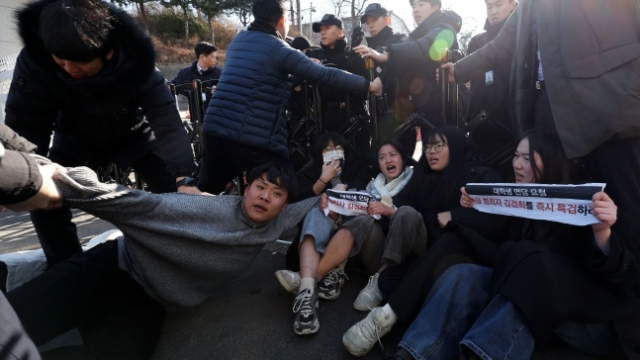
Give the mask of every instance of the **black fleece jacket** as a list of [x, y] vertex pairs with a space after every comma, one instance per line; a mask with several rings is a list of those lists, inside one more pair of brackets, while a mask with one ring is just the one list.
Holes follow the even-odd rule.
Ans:
[[35, 159], [27, 154], [36, 152], [36, 146], [19, 136], [12, 130], [4, 124], [0, 122], [0, 152], [4, 152], [0, 158], [0, 205], [9, 205], [21, 202], [36, 194], [40, 189], [42, 185], [42, 179]]

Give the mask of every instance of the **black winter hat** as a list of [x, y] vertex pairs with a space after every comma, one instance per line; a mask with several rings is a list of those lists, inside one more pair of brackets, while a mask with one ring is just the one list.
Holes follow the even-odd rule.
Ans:
[[311, 45], [307, 38], [303, 36], [297, 36], [291, 43], [291, 47], [298, 50], [302, 51], [311, 47]]
[[317, 33], [320, 32], [320, 27], [326, 25], [336, 25], [338, 28], [343, 29], [343, 24], [340, 18], [332, 14], [325, 14], [320, 22], [315, 22], [312, 26], [313, 32]]
[[381, 16], [386, 16], [389, 14], [388, 10], [378, 3], [372, 3], [366, 7], [364, 14], [362, 15], [360, 20], [362, 24], [364, 24], [369, 16], [371, 16], [375, 18], [377, 18]]

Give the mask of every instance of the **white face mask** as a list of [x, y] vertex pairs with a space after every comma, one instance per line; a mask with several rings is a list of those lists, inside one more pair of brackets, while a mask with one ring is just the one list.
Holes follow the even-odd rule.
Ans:
[[334, 150], [326, 152], [322, 153], [323, 158], [323, 162], [326, 163], [332, 162], [333, 160], [340, 159], [344, 159], [344, 151], [342, 150]]

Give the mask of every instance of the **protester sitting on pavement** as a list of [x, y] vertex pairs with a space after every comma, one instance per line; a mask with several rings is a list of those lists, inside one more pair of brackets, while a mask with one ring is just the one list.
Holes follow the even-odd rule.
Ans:
[[290, 74], [307, 80], [313, 84], [322, 84], [333, 88], [337, 91], [358, 93], [370, 91], [378, 95], [382, 93], [382, 84], [378, 78], [372, 83], [362, 77], [316, 64], [304, 54], [292, 48], [283, 40], [289, 29], [288, 11], [284, 0], [254, 0], [252, 10], [255, 20], [247, 30], [237, 35], [227, 50], [225, 69], [206, 114], [203, 132], [204, 145], [199, 184], [201, 188], [212, 193], [220, 193], [229, 181], [245, 170], [266, 162], [282, 163], [290, 165], [285, 111], [291, 90]]
[[[409, 0], [413, 10], [414, 19], [418, 27], [409, 34], [411, 41], [392, 44], [386, 47], [385, 51], [381, 52], [374, 48], [363, 46], [354, 47], [354, 50], [366, 58], [370, 57], [380, 64], [386, 64], [386, 68], [393, 74], [398, 75], [401, 86], [399, 97], [405, 99], [411, 99], [410, 113], [421, 113], [432, 126], [438, 126], [443, 124], [442, 113], [442, 94], [441, 87], [436, 80], [436, 71], [439, 67], [443, 55], [449, 50], [458, 50], [457, 33], [461, 30], [462, 18], [453, 11], [442, 10], [442, 0]], [[411, 156], [416, 144], [416, 135], [412, 127], [398, 139]], [[423, 137], [431, 128], [424, 124], [420, 124]]]
[[[464, 131], [452, 126], [443, 126], [430, 131], [425, 138], [425, 151], [414, 171], [414, 177], [420, 180], [410, 184], [418, 187], [416, 208], [421, 214], [426, 227], [429, 249], [437, 243], [441, 235], [445, 232], [444, 228], [451, 222], [470, 228], [484, 236], [489, 237], [502, 230], [504, 217], [479, 212], [474, 209], [468, 209], [460, 206], [460, 188], [469, 183], [499, 183], [503, 180], [495, 171], [480, 165], [476, 159]], [[407, 271], [414, 268], [413, 263], [419, 257], [412, 255], [399, 265], [384, 269], [374, 283], [370, 292], [378, 300], [371, 303], [371, 308], [380, 304], [383, 298], [390, 299]]]
[[[176, 76], [171, 82], [175, 85], [178, 85], [190, 83], [197, 78], [199, 81], [218, 80], [222, 72], [220, 68], [216, 67], [217, 59], [217, 49], [213, 44], [206, 42], [199, 42], [195, 47], [194, 51], [197, 59], [191, 66], [181, 69]], [[204, 103], [204, 109], [207, 108], [212, 96], [215, 92], [216, 86], [212, 85], [210, 91], [206, 93], [206, 97]]]
[[[617, 236], [610, 228], [616, 219], [616, 206], [603, 191], [593, 195], [592, 212], [600, 222], [589, 227], [581, 227], [546, 221], [510, 217], [503, 234], [488, 238], [461, 226], [453, 226], [423, 257], [422, 265], [413, 267], [411, 275], [404, 279], [401, 287], [384, 307], [373, 309], [369, 316], [346, 331], [343, 341], [348, 350], [357, 357], [366, 354], [380, 337], [386, 335], [398, 319], [410, 325], [400, 344], [400, 349], [393, 359], [407, 359], [422, 358], [428, 354], [438, 359], [455, 358], [462, 354], [463, 358], [500, 358], [529, 359], [536, 343], [543, 345], [553, 333], [582, 351], [600, 354], [610, 354], [619, 351], [618, 342], [624, 346], [630, 359], [638, 356], [637, 351], [627, 345], [638, 342], [636, 313], [640, 305], [638, 296], [640, 266], [637, 255], [626, 238]], [[566, 159], [558, 138], [537, 129], [525, 134], [519, 142], [513, 161], [516, 183], [564, 184], [582, 182], [581, 169]], [[462, 188], [461, 206], [472, 207], [473, 201]], [[449, 253], [440, 251], [444, 247], [450, 247]], [[408, 297], [395, 298], [402, 293]]]
[[[36, 146], [19, 136], [4, 124], [0, 122], [0, 211], [4, 208], [14, 211], [29, 211], [39, 209], [50, 209], [62, 206], [62, 197], [52, 179], [52, 175], [58, 168], [54, 164], [39, 166], [35, 158], [28, 155], [36, 152]], [[25, 331], [15, 313], [5, 297], [6, 287], [6, 279], [0, 278], [0, 359], [28, 359], [39, 360], [40, 356], [33, 342]], [[0, 276], [6, 277], [6, 268], [0, 262]]]
[[97, 246], [55, 266], [41, 275], [9, 292], [7, 296], [31, 338], [39, 345], [75, 327], [79, 327], [88, 355], [98, 358], [149, 358], [162, 329], [164, 306], [194, 306], [200, 304], [219, 286], [244, 272], [266, 243], [274, 241], [286, 230], [295, 226], [317, 202], [317, 197], [287, 206], [288, 199], [298, 190], [295, 174], [287, 168], [266, 163], [252, 170], [248, 176], [249, 186], [243, 196], [202, 196], [179, 194], [154, 194], [126, 188], [120, 185], [99, 183], [95, 174], [86, 168], [73, 168], [64, 173], [54, 173], [54, 179], [66, 203], [112, 223], [122, 230], [124, 237]]
[[[335, 231], [332, 221], [318, 208], [313, 208], [305, 218], [299, 238], [289, 248], [287, 257], [295, 257], [299, 259], [298, 266], [300, 273], [287, 270], [276, 271], [276, 277], [285, 289], [299, 296], [294, 303], [294, 307], [300, 306], [299, 297], [304, 295], [308, 289], [314, 289], [316, 284], [316, 273], [328, 274], [321, 279], [318, 289], [318, 297], [330, 300], [337, 298], [340, 294], [332, 287], [325, 287], [325, 279], [329, 280], [337, 274], [344, 275], [344, 267], [346, 260], [337, 267], [330, 269], [323, 269], [321, 257], [325, 252], [328, 243]], [[358, 157], [344, 138], [335, 132], [329, 132], [324, 134], [318, 139], [313, 164], [301, 172], [298, 177], [302, 190], [301, 199], [319, 195], [323, 193], [328, 189], [341, 190], [363, 190], [371, 179], [366, 166]], [[296, 314], [293, 325], [295, 333], [299, 335], [313, 334], [319, 330], [319, 322], [316, 317], [312, 323], [300, 321], [305, 309], [300, 309]]]
[[[382, 144], [378, 153], [378, 159], [381, 171], [377, 178], [368, 184], [367, 189], [378, 201], [369, 203], [368, 214], [356, 216], [340, 225], [341, 219], [337, 213], [329, 212], [330, 219], [322, 217], [328, 201], [325, 193], [320, 206], [320, 212], [312, 211], [305, 220], [306, 224], [312, 215], [316, 222], [334, 223], [339, 229], [326, 245], [322, 244], [325, 249], [324, 254], [316, 266], [301, 266], [301, 273], [284, 270], [277, 271], [278, 279], [286, 290], [298, 293], [294, 309], [295, 314], [294, 329], [310, 329], [316, 331], [319, 326], [317, 312], [318, 297], [322, 293], [324, 298], [331, 300], [338, 298], [346, 277], [343, 270], [344, 264], [349, 258], [359, 255], [367, 271], [375, 274], [370, 281], [377, 277], [377, 272], [384, 267], [399, 264], [412, 254], [421, 255], [426, 249], [426, 230], [420, 214], [411, 207], [416, 198], [407, 185], [412, 178], [413, 170], [409, 165], [412, 161], [404, 155], [401, 145], [393, 141], [389, 141]], [[353, 305], [357, 309], [363, 311], [367, 310], [366, 298], [361, 294]], [[313, 238], [304, 239], [310, 248], [313, 244]], [[374, 215], [381, 215], [380, 221], [375, 219]], [[317, 247], [321, 238], [317, 237], [315, 241]], [[313, 285], [318, 282], [317, 291]]]
[[[122, 170], [132, 166], [151, 191], [158, 193], [180, 191], [200, 193], [196, 187], [185, 186], [183, 179], [191, 174], [195, 168], [193, 153], [173, 98], [165, 85], [163, 75], [155, 70], [155, 53], [151, 39], [144, 29], [123, 9], [97, 0], [40, 0], [31, 3], [17, 13], [17, 26], [25, 46], [18, 57], [6, 105], [6, 124], [38, 147], [37, 153], [65, 166], [101, 166], [112, 161]], [[82, 251], [70, 209], [64, 207], [56, 210], [31, 212], [31, 216], [48, 262], [52, 265]], [[55, 132], [51, 148], [51, 132]]]

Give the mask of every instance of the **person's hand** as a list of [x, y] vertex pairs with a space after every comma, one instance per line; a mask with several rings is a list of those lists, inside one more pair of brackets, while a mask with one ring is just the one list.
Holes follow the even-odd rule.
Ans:
[[333, 188], [333, 190], [344, 191], [348, 190], [347, 189], [347, 185], [341, 183], [336, 185]]
[[465, 187], [463, 187], [460, 189], [462, 194], [461, 197], [460, 202], [461, 206], [465, 208], [469, 208], [473, 207], [474, 203], [474, 200], [470, 197], [466, 191]]
[[326, 193], [324, 193], [321, 195], [320, 202], [320, 210], [323, 212], [327, 209], [328, 205], [328, 197]]
[[442, 212], [437, 215], [438, 221], [439, 224], [441, 228], [444, 228], [451, 220], [452, 219], [450, 210], [445, 212]]
[[371, 58], [374, 60], [379, 63], [384, 63], [388, 62], [388, 54], [379, 52], [374, 49], [361, 45], [354, 48], [352, 50], [359, 54], [364, 58]]
[[368, 215], [381, 215], [387, 217], [392, 217], [395, 213], [396, 210], [393, 208], [385, 205], [380, 202], [374, 201], [376, 202], [369, 202], [368, 205], [368, 209], [367, 211]]
[[197, 187], [193, 186], [186, 186], [184, 185], [177, 188], [177, 192], [184, 193], [186, 193], [198, 195], [204, 195]]
[[375, 80], [374, 81], [370, 83], [369, 92], [373, 93], [376, 97], [378, 97], [382, 96], [383, 90], [383, 86], [381, 81], [380, 78], [375, 78]]
[[449, 62], [449, 63], [444, 64], [440, 67], [443, 69], [447, 72], [447, 81], [451, 83], [452, 83], [456, 82], [455, 75], [455, 67], [453, 63]]
[[611, 226], [617, 221], [617, 207], [610, 197], [605, 192], [598, 192], [593, 196], [592, 213], [600, 223], [594, 224], [592, 226], [597, 245], [608, 254], [610, 247]]
[[0, 205], [0, 212], [5, 212], [10, 211], [5, 207]]
[[38, 192], [30, 198], [20, 203], [9, 205], [4, 205], [5, 208], [16, 212], [23, 211], [44, 210], [48, 210], [61, 207], [63, 203], [62, 197], [58, 189], [53, 181], [52, 176], [56, 171], [64, 172], [67, 170], [57, 164], [49, 164], [47, 165], [40, 165], [39, 169], [42, 179], [42, 186]]
[[334, 159], [334, 160], [328, 163], [323, 164], [322, 168], [322, 172], [320, 177], [320, 181], [326, 184], [328, 184], [330, 180], [337, 176], [341, 170], [340, 163], [339, 159]]
[[314, 58], [310, 58], [311, 61], [319, 65], [323, 65], [321, 61], [318, 59]]
[[210, 95], [213, 95], [216, 89], [216, 86], [212, 86], [211, 89], [210, 93], [212, 94]]

